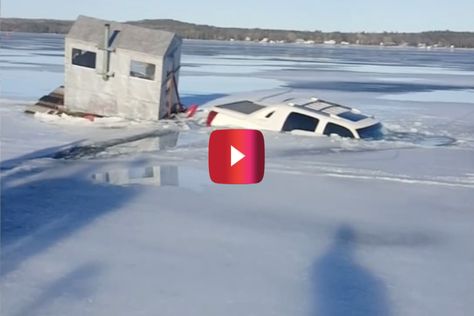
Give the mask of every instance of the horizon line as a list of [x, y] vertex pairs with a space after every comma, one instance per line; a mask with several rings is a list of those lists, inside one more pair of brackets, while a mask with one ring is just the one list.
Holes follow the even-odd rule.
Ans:
[[[295, 32], [308, 32], [315, 33], [313, 32], [330, 33], [373, 33], [378, 34], [387, 33], [410, 34], [424, 33], [431, 32], [442, 32], [465, 33], [474, 33], [474, 30], [470, 31], [466, 30], [458, 31], [460, 30], [441, 29], [437, 29], [418, 31], [386, 31], [388, 30], [380, 31], [349, 31], [335, 30], [331, 31], [315, 30], [305, 30], [289, 29], [277, 28], [255, 27], [248, 27], [226, 26], [220, 26], [208, 24], [203, 24], [190, 22], [167, 18], [158, 18], [152, 19], [148, 18], [137, 20], [130, 20], [124, 21], [118, 20], [114, 20], [99, 18], [100, 19], [111, 21], [116, 21], [122, 23], [138, 22], [147, 21], [173, 21], [177, 22], [190, 24], [198, 26], [204, 26], [228, 29], [258, 30], [280, 31]], [[38, 20], [62, 21], [63, 22], [74, 22], [76, 19], [59, 19], [55, 18], [33, 17], [35, 18], [27, 17], [8, 17], [2, 16], [0, 19], [0, 26], [1, 24], [1, 20], [6, 19]], [[81, 14], [77, 15], [80, 16]]]

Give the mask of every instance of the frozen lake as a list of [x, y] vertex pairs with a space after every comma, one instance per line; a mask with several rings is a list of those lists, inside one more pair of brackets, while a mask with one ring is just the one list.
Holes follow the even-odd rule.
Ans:
[[[1, 173], [1, 268], [0, 278], [2, 315], [313, 315], [472, 315], [474, 311], [474, 120], [474, 50], [461, 50], [339, 46], [193, 41], [185, 41], [179, 87], [184, 103], [206, 105], [235, 98], [241, 93], [259, 90], [254, 94], [291, 93], [318, 97], [355, 107], [380, 119], [393, 137], [378, 141], [361, 141], [327, 137], [312, 138], [266, 132], [266, 175], [261, 185], [227, 186], [211, 184], [207, 172], [207, 143], [210, 129], [190, 124], [161, 137], [109, 146], [111, 140], [154, 129], [156, 125], [110, 119], [98, 124], [82, 120], [29, 116], [22, 113], [25, 106], [63, 83], [63, 36], [46, 34], [2, 34], [0, 55]], [[78, 144], [95, 145], [94, 150], [68, 159], [53, 159], [54, 154]]]

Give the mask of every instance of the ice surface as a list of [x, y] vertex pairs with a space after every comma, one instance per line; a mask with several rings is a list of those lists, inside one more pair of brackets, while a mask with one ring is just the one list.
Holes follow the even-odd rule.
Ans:
[[385, 95], [381, 98], [391, 100], [413, 101], [428, 102], [441, 102], [452, 103], [453, 101], [457, 102], [470, 103], [474, 103], [474, 89], [465, 89], [467, 90], [447, 91], [416, 92], [412, 93], [401, 94]]
[[[144, 123], [111, 118], [91, 122], [69, 117], [30, 116], [23, 113], [24, 105], [59, 85], [63, 41], [60, 36], [2, 34], [1, 71], [1, 265], [0, 282], [2, 315], [384, 315], [470, 315], [474, 313], [474, 211], [474, 107], [464, 96], [472, 90], [473, 51], [421, 51], [414, 49], [336, 47], [185, 41], [180, 90], [186, 102], [210, 105], [242, 97], [245, 90], [273, 89], [251, 93], [252, 98], [268, 101], [289, 92], [307, 97], [315, 96], [351, 106], [378, 117], [398, 140], [361, 141], [331, 137], [306, 137], [266, 132], [266, 175], [260, 185], [230, 186], [213, 184], [207, 176], [207, 146], [210, 130], [193, 122]], [[448, 146], [415, 141], [421, 137], [452, 138], [456, 141]], [[157, 136], [138, 139], [134, 136], [165, 130], [174, 132], [167, 140]], [[57, 153], [74, 147], [81, 155], [52, 159]], [[383, 72], [392, 65], [397, 73]], [[356, 72], [347, 65], [359, 65]]]

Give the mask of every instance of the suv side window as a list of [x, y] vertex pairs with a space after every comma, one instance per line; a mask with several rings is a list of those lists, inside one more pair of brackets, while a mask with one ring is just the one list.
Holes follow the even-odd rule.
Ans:
[[344, 127], [337, 124], [331, 123], [327, 123], [327, 124], [324, 130], [323, 134], [326, 135], [336, 134], [342, 137], [347, 137], [354, 138], [354, 136], [352, 132], [348, 129]]
[[286, 132], [294, 130], [298, 130], [309, 131], [314, 132], [319, 122], [319, 120], [315, 118], [302, 114], [294, 112], [291, 112], [288, 116], [282, 128], [282, 131], [286, 131]]

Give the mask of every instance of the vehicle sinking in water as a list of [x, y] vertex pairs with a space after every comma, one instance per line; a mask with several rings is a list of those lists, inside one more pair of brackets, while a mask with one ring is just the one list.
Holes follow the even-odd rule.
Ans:
[[315, 136], [328, 135], [326, 136], [336, 135], [347, 138], [364, 139], [381, 139], [383, 135], [381, 122], [371, 116], [362, 114], [359, 110], [349, 107], [316, 98], [290, 98], [279, 102], [267, 104], [246, 100], [238, 101], [214, 106], [209, 109], [206, 122], [208, 126], [217, 127], [232, 127], [247, 128], [290, 133], [300, 135]]

